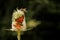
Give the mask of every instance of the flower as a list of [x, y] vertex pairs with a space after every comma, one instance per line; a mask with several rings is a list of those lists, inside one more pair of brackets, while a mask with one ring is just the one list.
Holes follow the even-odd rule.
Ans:
[[[17, 36], [18, 40], [20, 40], [20, 36], [22, 30], [23, 31], [31, 30], [31, 28], [33, 28], [37, 26], [39, 23], [40, 25], [40, 22], [35, 20], [31, 20], [26, 23], [25, 16], [25, 12], [27, 12], [26, 9], [21, 8], [19, 11], [17, 8], [17, 11], [14, 11], [12, 17], [12, 28], [11, 29], [7, 29], [7, 30], [16, 31], [17, 32]], [[26, 28], [29, 27], [28, 29]], [[27, 27], [26, 25], [27, 23]]]
[[35, 27], [41, 23], [40, 21], [37, 21], [34, 19], [29, 20], [26, 24], [25, 16], [25, 12], [27, 12], [26, 9], [25, 7], [25, 9], [21, 8], [20, 11], [18, 8], [17, 10], [13, 12], [12, 17], [12, 28], [10, 29], [6, 29], [8, 30], [15, 31], [20, 30], [21, 31], [25, 31], [30, 30]]
[[24, 12], [25, 14], [26, 9], [21, 8], [19, 11], [17, 8], [17, 11], [14, 11], [12, 17], [12, 28], [14, 31], [21, 30], [22, 31], [26, 29], [26, 25], [25, 16]]

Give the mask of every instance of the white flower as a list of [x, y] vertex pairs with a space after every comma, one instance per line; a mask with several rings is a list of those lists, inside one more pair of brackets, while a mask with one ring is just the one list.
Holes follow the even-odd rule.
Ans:
[[16, 25], [17, 22], [14, 20], [22, 16], [23, 14], [24, 16], [24, 18], [22, 24], [24, 26], [21, 26], [20, 31], [24, 31], [31, 30], [31, 29], [36, 27], [38, 25], [42, 23], [39, 21], [37, 21], [34, 19], [29, 20], [26, 24], [25, 15], [25, 10], [27, 13], [26, 9], [22, 9], [21, 7], [20, 11], [18, 8], [17, 11], [14, 11], [12, 17], [12, 24], [11, 29], [6, 29], [8, 30], [15, 31], [19, 30], [13, 25]]
[[26, 24], [24, 11], [26, 11], [26, 9], [22, 9], [22, 7], [19, 11], [17, 8], [17, 11], [14, 11], [12, 17], [12, 30], [16, 31], [17, 30], [15, 26], [14, 26], [16, 23], [15, 19], [21, 17], [23, 14], [24, 18], [22, 24], [24, 26], [21, 26], [21, 31], [25, 31], [26, 29]]

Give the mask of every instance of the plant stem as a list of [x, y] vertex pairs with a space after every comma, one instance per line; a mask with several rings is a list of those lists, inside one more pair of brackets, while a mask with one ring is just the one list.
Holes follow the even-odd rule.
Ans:
[[20, 34], [20, 30], [18, 30], [17, 33], [17, 39], [20, 40], [21, 39]]

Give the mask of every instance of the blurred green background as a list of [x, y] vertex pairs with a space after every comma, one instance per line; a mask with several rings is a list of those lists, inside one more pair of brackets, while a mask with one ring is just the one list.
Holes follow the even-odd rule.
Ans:
[[26, 15], [26, 19], [29, 21], [31, 19], [36, 19], [37, 21], [41, 21], [41, 24], [37, 26], [37, 27], [32, 29], [32, 30], [24, 32], [23, 36], [22, 34], [21, 36], [21, 40], [56, 40], [60, 39], [58, 36], [60, 35], [59, 31], [60, 33], [60, 2], [57, 0], [0, 0], [0, 40], [17, 40], [16, 33], [14, 32], [6, 31], [2, 29], [6, 29], [11, 28], [11, 20], [13, 11], [17, 8], [20, 8], [18, 9], [23, 8], [27, 8], [27, 12], [28, 11]]

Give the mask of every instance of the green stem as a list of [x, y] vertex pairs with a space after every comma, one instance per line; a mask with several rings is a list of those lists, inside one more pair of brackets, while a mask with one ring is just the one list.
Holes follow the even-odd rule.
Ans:
[[21, 39], [20, 35], [20, 31], [18, 29], [17, 34], [17, 39], [20, 40]]

